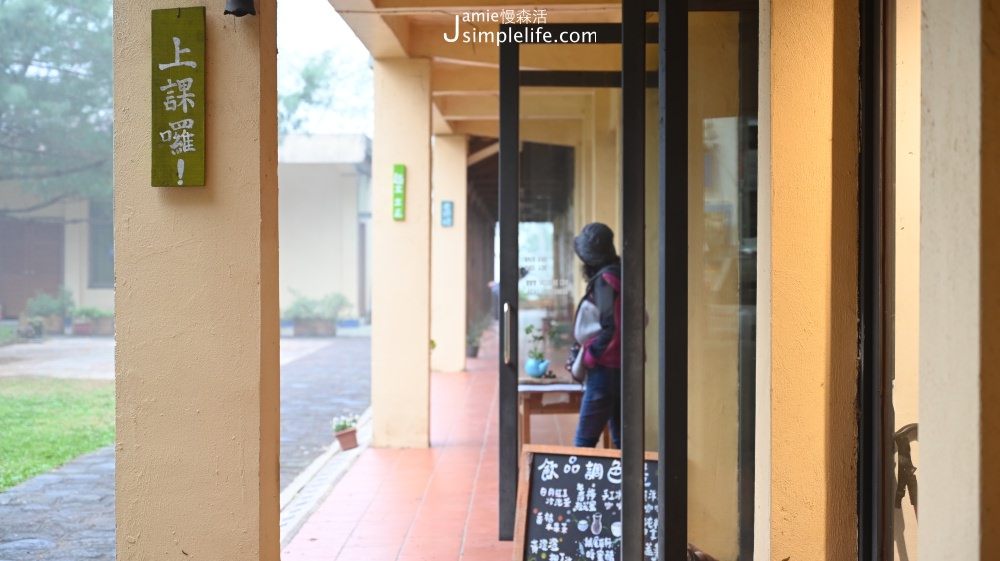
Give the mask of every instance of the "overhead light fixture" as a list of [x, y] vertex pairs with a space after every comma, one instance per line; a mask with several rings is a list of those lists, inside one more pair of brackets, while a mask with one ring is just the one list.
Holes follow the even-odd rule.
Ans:
[[235, 16], [240, 17], [247, 15], [256, 15], [256, 12], [253, 0], [227, 0], [224, 14], [227, 15], [231, 14]]

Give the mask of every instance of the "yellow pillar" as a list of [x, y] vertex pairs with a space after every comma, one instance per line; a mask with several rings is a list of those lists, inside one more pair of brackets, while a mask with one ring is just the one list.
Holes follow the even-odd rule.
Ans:
[[[431, 330], [436, 346], [431, 355], [431, 368], [441, 371], [459, 371], [465, 369], [467, 230], [467, 138], [463, 135], [440, 135], [435, 137], [433, 148], [433, 199], [434, 203], [432, 233], [432, 297]], [[444, 205], [447, 201], [451, 206], [451, 225], [444, 224]], [[478, 290], [487, 291], [485, 285]]]
[[[429, 443], [430, 300], [430, 164], [431, 114], [430, 61], [426, 59], [381, 59], [374, 62], [375, 109], [375, 128], [372, 163], [372, 383], [373, 445], [381, 447], [427, 447]], [[397, 164], [406, 165], [405, 220], [393, 220], [393, 167]]]
[[115, 163], [116, 335], [117, 451], [116, 478], [117, 554], [123, 561], [162, 558], [277, 560], [279, 556], [279, 503], [278, 472], [279, 420], [277, 246], [276, 1], [259, 0], [257, 17], [224, 17], [221, 3], [207, 10], [206, 97], [206, 187], [150, 187], [150, 154], [151, 126], [150, 27], [151, 9], [205, 5], [195, 0], [139, 0], [114, 4]]
[[[838, 0], [771, 0], [769, 20], [762, 20], [762, 28], [770, 27], [770, 49], [761, 55], [768, 60], [770, 89], [761, 100], [770, 121], [761, 121], [765, 138], [770, 137], [770, 234], [771, 238], [770, 375], [770, 471], [757, 471], [757, 478], [770, 479], [770, 559], [851, 559], [856, 557], [856, 479], [857, 219], [858, 3]], [[764, 311], [757, 325], [769, 322]]]

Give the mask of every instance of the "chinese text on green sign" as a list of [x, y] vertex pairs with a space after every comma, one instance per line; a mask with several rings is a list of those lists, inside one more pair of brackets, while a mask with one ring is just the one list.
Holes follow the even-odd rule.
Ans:
[[152, 186], [201, 186], [205, 184], [205, 7], [153, 10], [151, 23], [152, 57]]

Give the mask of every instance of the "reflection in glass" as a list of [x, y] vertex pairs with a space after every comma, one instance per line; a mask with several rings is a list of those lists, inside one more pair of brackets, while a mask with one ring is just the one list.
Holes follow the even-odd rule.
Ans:
[[[754, 461], [741, 455], [741, 439], [753, 437], [752, 413], [741, 412], [741, 390], [754, 387], [756, 268], [756, 110], [751, 101], [741, 98], [741, 71], [741, 15], [736, 12], [703, 12], [689, 14], [689, 102], [688, 106], [689, 275], [689, 540], [720, 560], [740, 557], [740, 525], [752, 520], [752, 512], [741, 512], [741, 485], [752, 485], [752, 481], [741, 480], [742, 463]], [[757, 56], [755, 51], [742, 56]]]
[[892, 432], [891, 457], [886, 463], [891, 472], [885, 508], [891, 522], [891, 558], [897, 561], [917, 561], [919, 452], [919, 385], [918, 381], [920, 232], [920, 89], [921, 17], [919, 0], [895, 0], [887, 17], [890, 21], [888, 42], [893, 45], [888, 56], [895, 58], [895, 64], [887, 70], [888, 103], [886, 197], [887, 212], [884, 221], [887, 267], [885, 283], [888, 303], [885, 322], [887, 329], [886, 340], [887, 373], [892, 383], [892, 423], [886, 432]]

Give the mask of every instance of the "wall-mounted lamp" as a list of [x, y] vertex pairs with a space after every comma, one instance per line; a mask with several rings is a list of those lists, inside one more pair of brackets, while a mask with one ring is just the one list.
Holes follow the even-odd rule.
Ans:
[[253, 0], [227, 0], [224, 14], [226, 15], [231, 14], [240, 17], [247, 15], [256, 15], [256, 13]]

